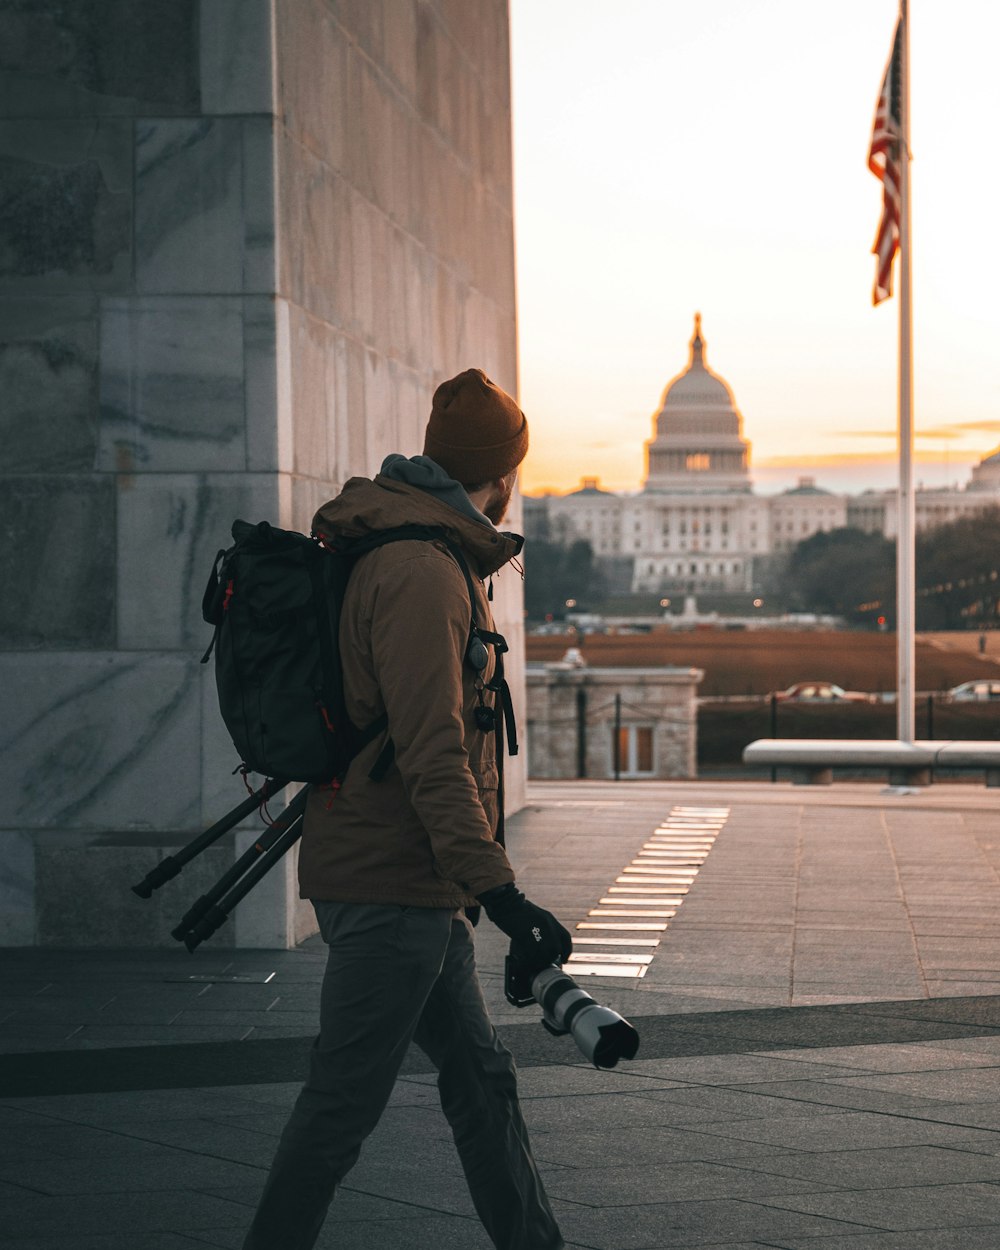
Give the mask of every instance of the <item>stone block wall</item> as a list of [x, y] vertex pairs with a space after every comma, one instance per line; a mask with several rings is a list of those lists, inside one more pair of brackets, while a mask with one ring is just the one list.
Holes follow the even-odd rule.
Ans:
[[[616, 695], [620, 700], [620, 725], [626, 729], [641, 727], [652, 729], [652, 770], [646, 775], [648, 779], [693, 779], [697, 774], [697, 687], [703, 676], [702, 670], [682, 668], [635, 669], [578, 667], [563, 662], [528, 666], [527, 693], [529, 740], [529, 777], [536, 779], [574, 779], [580, 776], [581, 754], [585, 779], [614, 779], [614, 738], [616, 723]], [[626, 761], [620, 758], [621, 772], [628, 772]]]
[[[1, 785], [7, 801], [0, 822], [0, 944], [115, 944], [129, 931], [145, 944], [164, 942], [178, 914], [215, 873], [193, 866], [150, 904], [133, 899], [128, 884], [241, 799], [230, 773], [236, 757], [218, 717], [211, 671], [196, 662], [208, 639], [199, 601], [211, 561], [237, 515], [307, 530], [314, 508], [356, 473], [372, 473], [391, 450], [415, 453], [434, 384], [473, 362], [516, 390], [506, 4], [500, 0], [375, 0], [355, 4], [310, 0], [0, 0], [0, 515], [6, 540], [0, 551]], [[312, 914], [296, 904], [292, 857], [244, 902], [216, 942], [284, 946], [308, 931]], [[520, 586], [506, 577], [500, 612], [520, 628]], [[219, 846], [216, 869], [252, 835], [251, 826]]]

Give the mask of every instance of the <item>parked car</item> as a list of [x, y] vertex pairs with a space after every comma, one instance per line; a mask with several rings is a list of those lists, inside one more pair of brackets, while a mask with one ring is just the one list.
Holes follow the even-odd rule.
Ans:
[[987, 701], [1000, 700], [1000, 681], [978, 679], [962, 683], [948, 691], [946, 696], [949, 701]]
[[829, 681], [806, 681], [793, 684], [787, 690], [774, 692], [774, 697], [778, 701], [813, 702], [839, 702], [867, 703], [875, 701], [875, 696], [859, 691], [848, 691]]

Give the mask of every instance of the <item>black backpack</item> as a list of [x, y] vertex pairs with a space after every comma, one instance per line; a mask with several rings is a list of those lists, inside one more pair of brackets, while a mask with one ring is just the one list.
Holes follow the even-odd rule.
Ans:
[[[460, 549], [438, 528], [413, 525], [377, 532], [335, 550], [298, 532], [236, 520], [231, 528], [235, 546], [217, 553], [202, 603], [203, 618], [216, 629], [202, 662], [207, 662], [214, 648], [219, 709], [246, 771], [285, 780], [326, 784], [343, 778], [356, 753], [388, 727], [385, 714], [363, 730], [352, 725], [346, 713], [338, 639], [341, 611], [351, 569], [361, 555], [387, 543], [416, 539], [441, 543], [450, 551], [464, 574], [470, 597], [470, 635], [466, 660], [481, 669], [487, 661], [486, 642], [495, 646], [498, 671], [490, 685], [498, 692], [499, 718], [486, 706], [476, 716], [481, 729], [495, 729], [501, 738], [500, 721], [506, 722], [511, 753], [517, 752], [509, 694], [503, 676], [501, 655], [507, 648], [502, 636], [478, 628], [472, 580]], [[389, 739], [369, 775], [377, 779], [387, 771], [395, 753]]]

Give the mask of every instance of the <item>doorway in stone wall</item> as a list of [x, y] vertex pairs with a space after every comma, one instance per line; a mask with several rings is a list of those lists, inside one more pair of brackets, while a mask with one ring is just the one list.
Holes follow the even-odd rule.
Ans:
[[647, 778], [655, 775], [655, 762], [653, 726], [631, 724], [621, 726], [618, 731], [617, 750], [617, 762], [615, 758], [614, 741], [612, 745], [612, 769], [617, 765], [620, 776], [626, 778]]

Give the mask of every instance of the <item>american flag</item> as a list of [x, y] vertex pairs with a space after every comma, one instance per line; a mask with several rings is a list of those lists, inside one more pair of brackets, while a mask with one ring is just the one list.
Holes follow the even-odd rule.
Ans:
[[882, 214], [872, 251], [878, 260], [873, 293], [873, 304], [877, 305], [892, 294], [892, 265], [899, 245], [901, 203], [900, 196], [901, 172], [901, 66], [903, 30], [902, 17], [897, 24], [892, 53], [886, 68], [876, 110], [868, 161], [870, 170], [883, 183], [883, 205]]

